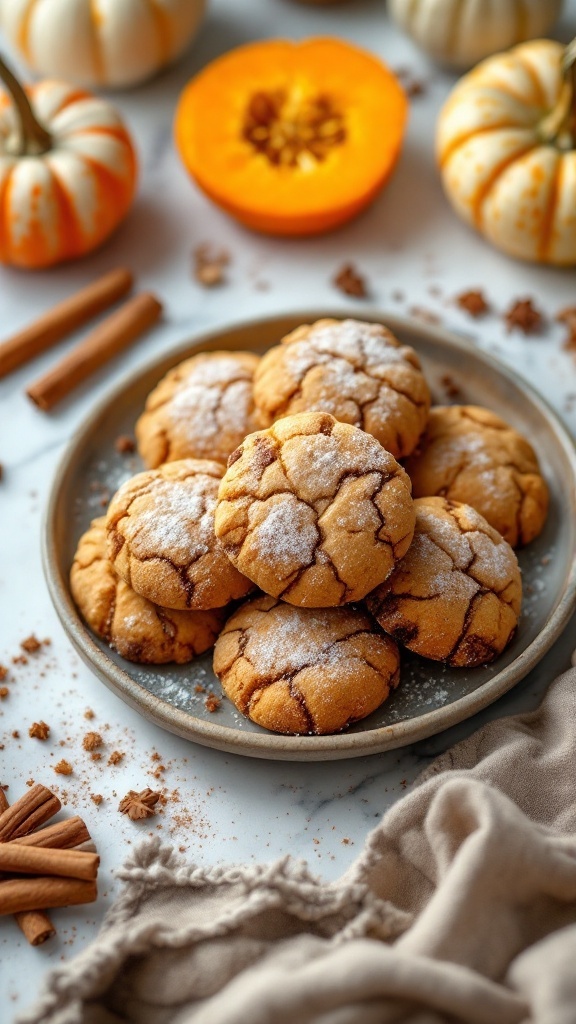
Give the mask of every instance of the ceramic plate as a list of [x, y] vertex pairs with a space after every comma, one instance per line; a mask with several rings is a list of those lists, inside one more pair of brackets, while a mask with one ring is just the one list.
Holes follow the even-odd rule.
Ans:
[[156, 724], [183, 737], [208, 746], [244, 755], [291, 760], [326, 760], [371, 754], [418, 741], [472, 716], [516, 685], [543, 657], [565, 626], [576, 601], [576, 457], [570, 437], [547, 404], [509, 369], [459, 337], [421, 323], [364, 311], [363, 318], [386, 323], [402, 342], [415, 346], [437, 402], [446, 402], [446, 378], [458, 391], [457, 401], [489, 407], [528, 437], [535, 448], [550, 488], [552, 505], [544, 533], [519, 555], [524, 580], [525, 598], [519, 629], [513, 643], [492, 666], [458, 671], [404, 652], [401, 687], [382, 708], [341, 734], [319, 737], [286, 737], [268, 732], [244, 719], [225, 698], [217, 712], [206, 711], [205, 694], [195, 693], [195, 685], [220, 695], [220, 685], [212, 671], [211, 651], [188, 666], [138, 666], [125, 661], [87, 629], [73, 604], [67, 578], [79, 537], [122, 481], [142, 467], [137, 459], [116, 454], [114, 443], [118, 435], [131, 434], [148, 393], [171, 366], [197, 352], [218, 349], [264, 351], [297, 325], [326, 316], [343, 317], [343, 312], [312, 311], [260, 320], [205, 333], [153, 361], [115, 387], [77, 430], [55, 476], [44, 529], [44, 567], [51, 596], [64, 628], [81, 656], [108, 687]]

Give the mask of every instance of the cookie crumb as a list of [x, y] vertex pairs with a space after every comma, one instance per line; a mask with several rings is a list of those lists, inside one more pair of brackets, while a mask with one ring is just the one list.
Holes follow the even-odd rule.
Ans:
[[103, 802], [104, 797], [100, 794], [91, 793], [89, 798], [93, 801], [92, 802], [98, 806]]
[[125, 754], [117, 750], [112, 752], [108, 760], [108, 765], [112, 765], [114, 766], [119, 764], [123, 759]]
[[31, 654], [36, 652], [41, 649], [42, 645], [40, 641], [36, 637], [33, 633], [30, 636], [21, 642], [20, 646], [26, 653]]
[[92, 751], [96, 750], [103, 745], [103, 739], [100, 733], [96, 732], [89, 732], [85, 734], [82, 743], [83, 749], [87, 751]]
[[29, 729], [29, 736], [44, 741], [48, 739], [50, 732], [50, 727], [42, 720], [39, 722], [34, 722]]
[[1, 686], [0, 689], [0, 699], [4, 699], [8, 697], [10, 692], [8, 687], [6, 686]]
[[489, 311], [490, 306], [481, 290], [469, 290], [463, 292], [456, 296], [455, 301], [458, 306], [470, 315], [475, 318], [481, 317]]
[[95, 716], [95, 714], [93, 710], [89, 708], [87, 708], [84, 713], [84, 718], [88, 720], [92, 720]]
[[219, 698], [212, 694], [211, 694], [205, 698], [205, 706], [208, 712], [212, 713], [216, 712], [219, 708], [222, 702], [221, 698]]
[[59, 774], [67, 776], [71, 775], [73, 772], [73, 768], [71, 764], [65, 759], [61, 759], [54, 767], [54, 771]]
[[99, 752], [92, 752], [91, 755], [91, 760], [96, 761], [97, 761], [101, 760], [102, 756], [103, 755]]
[[134, 453], [136, 446], [134, 439], [128, 435], [121, 435], [116, 438], [115, 445], [115, 450], [120, 454], [130, 454]]
[[21, 738], [20, 737], [20, 732], [17, 730], [13, 730], [11, 736], [12, 734], [12, 738], [17, 739]]
[[531, 334], [535, 334], [541, 331], [543, 324], [543, 315], [535, 306], [531, 297], [524, 299], [519, 299], [513, 302], [504, 316], [505, 321], [508, 333], [517, 328], [526, 335]]
[[460, 388], [452, 376], [448, 374], [446, 374], [441, 377], [440, 382], [448, 398], [456, 398], [461, 397], [462, 393]]
[[204, 687], [201, 684], [197, 684], [194, 689], [196, 694], [201, 694], [206, 692]]
[[7, 678], [9, 671], [9, 669], [5, 666], [1, 664], [0, 665], [0, 682], [2, 682]]
[[357, 298], [367, 298], [368, 292], [365, 279], [351, 262], [343, 265], [333, 278], [333, 284], [343, 293], [349, 296]]
[[209, 288], [223, 284], [226, 280], [225, 269], [230, 264], [230, 254], [224, 249], [218, 250], [209, 243], [203, 243], [194, 250], [194, 275], [196, 280], [205, 287]]
[[160, 798], [160, 793], [155, 792], [148, 788], [138, 793], [131, 789], [120, 802], [118, 809], [120, 813], [127, 814], [130, 819], [134, 821], [141, 819], [150, 817], [156, 814], [155, 807]]
[[12, 664], [17, 665], [28, 665], [28, 658], [23, 654], [12, 657]]

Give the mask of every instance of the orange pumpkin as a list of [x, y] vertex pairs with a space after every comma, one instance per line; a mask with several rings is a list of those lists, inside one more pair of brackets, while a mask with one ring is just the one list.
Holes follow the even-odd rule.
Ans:
[[25, 268], [43, 268], [84, 254], [100, 245], [120, 223], [130, 207], [136, 187], [136, 158], [130, 137], [115, 109], [106, 101], [62, 82], [43, 81], [33, 86], [27, 95], [1, 59], [0, 76], [8, 90], [0, 93], [0, 261]]
[[175, 126], [176, 141], [185, 166], [202, 190], [217, 204], [250, 228], [277, 235], [307, 235], [323, 232], [350, 219], [372, 201], [390, 175], [400, 152], [407, 112], [407, 99], [395, 76], [377, 58], [340, 40], [319, 37], [298, 43], [280, 40], [261, 42], [241, 47], [212, 62], [187, 85], [178, 104]]

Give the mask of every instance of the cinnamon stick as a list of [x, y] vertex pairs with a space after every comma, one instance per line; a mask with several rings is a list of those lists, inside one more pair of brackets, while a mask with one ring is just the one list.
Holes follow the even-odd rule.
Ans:
[[25, 937], [30, 945], [37, 946], [42, 944], [56, 934], [56, 930], [46, 913], [41, 910], [29, 910], [15, 914], [15, 919]]
[[57, 849], [72, 849], [91, 842], [91, 836], [83, 820], [78, 815], [69, 819], [50, 825], [36, 832], [17, 839], [12, 839], [7, 842], [11, 843], [16, 842], [20, 845], [24, 845], [32, 847], [49, 847]]
[[36, 784], [24, 793], [19, 799], [0, 814], [0, 842], [23, 837], [48, 820], [61, 808], [60, 800], [48, 789], [40, 784]]
[[95, 881], [87, 881], [49, 876], [32, 878], [12, 879], [0, 882], [0, 917], [26, 911], [84, 904], [94, 902], [97, 897], [97, 886]]
[[96, 878], [100, 860], [97, 855], [91, 853], [42, 847], [23, 846], [14, 842], [0, 844], [0, 871], [12, 873], [38, 875], [48, 875], [92, 881]]
[[27, 327], [0, 344], [0, 379], [4, 376], [46, 350], [119, 300], [130, 291], [133, 283], [132, 273], [123, 268], [113, 270], [49, 310]]
[[89, 376], [125, 349], [157, 321], [162, 311], [162, 304], [150, 293], [141, 293], [125, 303], [94, 330], [56, 366], [27, 389], [27, 395], [42, 411], [49, 411]]

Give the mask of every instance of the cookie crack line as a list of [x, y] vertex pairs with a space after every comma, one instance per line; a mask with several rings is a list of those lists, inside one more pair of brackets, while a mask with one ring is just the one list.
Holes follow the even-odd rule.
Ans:
[[[476, 594], [472, 596], [468, 604], [464, 617], [462, 629], [456, 641], [445, 660], [447, 663], [451, 664], [456, 655], [460, 646], [466, 640], [472, 617], [473, 610], [475, 603], [481, 599], [487, 593], [491, 592], [479, 590]], [[491, 651], [494, 657], [498, 653], [492, 644], [482, 641], [485, 648]]]

